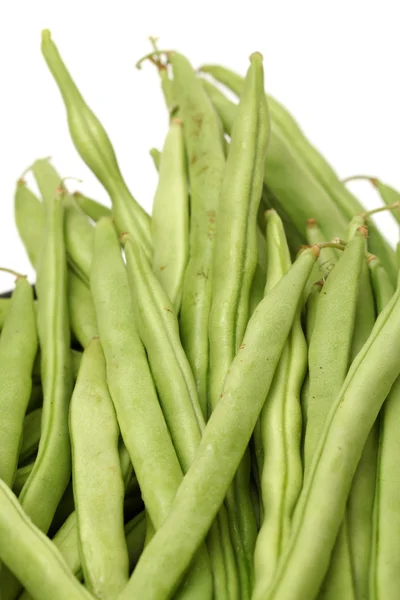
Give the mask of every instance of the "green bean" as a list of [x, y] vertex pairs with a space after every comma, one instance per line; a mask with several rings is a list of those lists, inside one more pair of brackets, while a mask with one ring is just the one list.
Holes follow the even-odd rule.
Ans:
[[71, 329], [77, 339], [83, 348], [87, 347], [92, 339], [98, 335], [98, 331], [97, 326], [95, 310], [92, 296], [90, 291], [81, 279], [69, 270], [68, 275], [69, 311], [69, 316], [71, 325]]
[[32, 385], [32, 371], [38, 345], [32, 287], [23, 276], [17, 279], [10, 306], [0, 338], [0, 434], [1, 442], [0, 465], [0, 478], [11, 488], [17, 470], [19, 449], [23, 432], [24, 418], [31, 393]]
[[[20, 180], [17, 184], [15, 196], [15, 215], [18, 230], [33, 266], [37, 268], [38, 256], [38, 248], [40, 248], [40, 239], [45, 226], [45, 215], [42, 204], [38, 198], [26, 187], [24, 182]], [[82, 347], [86, 347], [92, 338], [97, 335], [97, 328], [92, 298], [89, 290], [76, 274], [68, 269], [68, 287], [70, 322], [72, 331]], [[47, 176], [44, 180], [43, 185], [48, 182], [50, 170], [47, 170]], [[38, 178], [43, 171], [41, 170], [36, 172]]]
[[55, 197], [46, 207], [47, 222], [38, 265], [36, 289], [38, 296], [38, 328], [41, 352], [41, 377], [44, 397], [42, 423], [42, 431], [37, 458], [32, 472], [21, 493], [20, 500], [25, 511], [43, 531], [47, 531], [59, 501], [68, 483], [71, 468], [70, 457], [70, 447], [67, 418], [72, 387], [69, 324], [67, 304], [67, 272], [65, 250], [63, 239], [63, 207], [61, 198]]
[[15, 574], [32, 596], [44, 600], [73, 600], [89, 600], [92, 596], [78, 582], [57, 550], [47, 537], [33, 524], [20, 505], [16, 497], [4, 482], [0, 479], [0, 557]]
[[[268, 114], [264, 96], [264, 86], [262, 56], [255, 52], [250, 58], [250, 64], [233, 128], [229, 152], [222, 184], [218, 208], [212, 280], [212, 302], [209, 323], [210, 357], [209, 407], [212, 412], [218, 403], [225, 378], [232, 361], [242, 341], [248, 319], [250, 290], [257, 262], [257, 214], [262, 188], [265, 155], [268, 141]], [[250, 494], [249, 481], [249, 456], [245, 456], [227, 496], [227, 508], [244, 597], [250, 597], [251, 589], [253, 555], [257, 530]]]
[[36, 268], [37, 265], [42, 233], [45, 226], [45, 215], [40, 201], [28, 188], [24, 180], [19, 180], [17, 183], [14, 200], [14, 209], [16, 225], [20, 236], [23, 242], [32, 266]]
[[42, 409], [40, 408], [34, 410], [25, 416], [23, 427], [23, 431], [21, 447], [19, 453], [19, 465], [23, 465], [28, 460], [32, 459], [32, 456], [36, 453], [40, 439], [40, 429], [42, 414]]
[[324, 286], [318, 302], [318, 309], [309, 348], [309, 384], [307, 406], [307, 426], [305, 434], [304, 459], [306, 474], [308, 469], [332, 403], [339, 392], [348, 370], [350, 358], [352, 334], [354, 327], [361, 267], [365, 251], [365, 243], [366, 227], [359, 230], [348, 244], [337, 264], [329, 276]]
[[[201, 439], [201, 433], [206, 426], [198, 399], [196, 385], [187, 359], [180, 342], [178, 321], [170, 300], [153, 273], [146, 259], [135, 246], [129, 235], [123, 237], [129, 279], [138, 330], [146, 350], [161, 405], [183, 473], [186, 473], [193, 461]], [[230, 547], [229, 531], [226, 526], [226, 514], [223, 506], [217, 518], [219, 522], [213, 524], [208, 541], [208, 545], [214, 576], [215, 596], [224, 598], [229, 588], [230, 598], [234, 598], [235, 591], [231, 589], [236, 568], [234, 555]], [[221, 552], [225, 554], [226, 567], [221, 562]], [[225, 568], [229, 573], [228, 582], [225, 581]]]
[[[267, 99], [270, 110], [272, 122], [272, 129], [280, 132], [290, 145], [293, 151], [323, 188], [334, 202], [347, 221], [355, 214], [361, 212], [363, 208], [359, 201], [348, 190], [321, 154], [312, 146], [288, 111], [272, 97], [268, 95]], [[378, 255], [382, 261], [394, 285], [396, 276], [394, 251], [383, 237], [374, 223], [371, 220], [368, 224], [369, 230], [369, 246], [372, 252]], [[243, 85], [243, 78], [229, 70], [215, 65], [202, 66], [202, 71], [210, 74], [218, 81], [222, 83], [239, 96]], [[312, 214], [313, 218], [318, 215]], [[325, 221], [321, 221], [325, 226]]]
[[84, 352], [80, 372], [72, 395], [70, 413], [70, 427], [72, 454], [73, 486], [79, 536], [81, 562], [86, 585], [95, 596], [101, 598], [114, 598], [122, 591], [128, 580], [128, 557], [124, 534], [123, 511], [124, 488], [118, 452], [119, 429], [113, 405], [107, 388], [105, 362], [99, 339], [95, 338]]
[[[304, 327], [307, 345], [309, 346], [315, 324], [319, 300], [324, 281], [320, 280], [320, 281], [312, 285], [308, 296], [306, 300], [306, 314]], [[307, 419], [307, 408], [309, 388], [309, 374], [308, 369], [303, 384], [301, 392], [301, 398], [302, 420], [303, 426], [301, 448], [302, 458], [302, 462], [304, 462], [304, 434], [306, 429]]]
[[175, 310], [178, 314], [181, 302], [183, 281], [189, 253], [189, 208], [188, 187], [184, 141], [181, 121], [177, 119], [172, 119], [164, 144], [160, 164], [158, 185], [154, 198], [152, 215], [153, 269], [157, 277], [171, 300]]
[[153, 161], [153, 163], [158, 173], [160, 167], [161, 157], [161, 152], [156, 148], [151, 148], [150, 151], [150, 155]]
[[119, 600], [135, 597], [156, 600], [168, 597], [187, 568], [201, 542], [204, 538], [221, 505], [248, 443], [272, 380], [280, 355], [291, 328], [305, 284], [319, 251], [318, 247], [304, 251], [287, 274], [267, 295], [258, 307], [249, 322], [243, 342], [227, 375], [222, 395], [204, 431], [196, 456], [177, 493], [169, 514], [144, 551], [129, 582]]
[[368, 264], [374, 295], [377, 314], [380, 313], [393, 295], [395, 290], [379, 259], [374, 255], [370, 255], [368, 259]]
[[88, 285], [92, 250], [92, 246], [93, 228], [87, 218], [68, 193], [64, 185], [63, 180], [49, 161], [48, 159], [41, 159], [34, 162], [31, 168], [45, 204], [51, 202], [56, 192], [62, 196], [65, 209], [64, 220], [65, 242], [68, 258], [68, 262], [75, 274], [79, 277]]
[[182, 121], [188, 162], [189, 181], [191, 190], [191, 225], [189, 247], [189, 260], [184, 279], [180, 320], [182, 342], [195, 376], [200, 402], [205, 416], [207, 412], [207, 378], [209, 358], [208, 345], [208, 329], [211, 304], [212, 262], [215, 234], [216, 213], [225, 164], [224, 150], [220, 141], [218, 119], [202, 86], [189, 62], [180, 54], [173, 52], [169, 57], [173, 71], [174, 95], [179, 108]]
[[101, 217], [106, 216], [111, 216], [111, 209], [79, 192], [74, 192], [73, 196], [76, 203], [84, 213], [90, 217], [96, 223]]
[[[347, 504], [347, 514], [346, 518], [356, 598], [366, 598], [368, 594], [368, 585], [372, 537], [372, 517], [375, 489], [377, 459], [379, 436], [379, 424], [375, 423], [369, 434], [354, 476], [350, 493]], [[375, 321], [375, 311], [374, 300], [367, 263], [364, 258], [360, 277], [359, 290], [351, 353], [351, 360], [355, 359], [370, 335]], [[352, 233], [352, 225], [350, 222], [349, 231], [349, 239]], [[359, 223], [360, 219], [356, 217], [353, 221]], [[332, 593], [336, 593], [333, 588]]]
[[[144, 349], [135, 326], [135, 314], [125, 267], [121, 255], [119, 241], [111, 221], [104, 217], [97, 224], [95, 230], [91, 282], [101, 341], [106, 361], [107, 381], [124, 442], [129, 453], [140, 487], [146, 508], [156, 529], [160, 527], [168, 513], [183, 477], [181, 469], [159, 403]], [[186, 580], [187, 585], [186, 592], [190, 597], [207, 598], [211, 592], [211, 579], [208, 572], [208, 565], [202, 551], [189, 575], [191, 581]]]
[[354, 600], [356, 596], [354, 587], [352, 567], [352, 559], [350, 551], [348, 518], [345, 516], [340, 529], [330, 558], [330, 562], [328, 570], [318, 595], [318, 600], [335, 600], [338, 598], [349, 600]]
[[308, 600], [316, 595], [328, 566], [331, 552], [345, 512], [346, 502], [357, 465], [369, 433], [381, 407], [392, 385], [400, 371], [399, 355], [397, 349], [400, 332], [400, 287], [378, 318], [367, 341], [354, 360], [326, 421], [298, 502], [294, 516], [292, 535], [281, 560], [273, 585], [261, 597], [266, 600]]
[[112, 213], [119, 233], [130, 231], [140, 242], [149, 256], [151, 252], [150, 218], [132, 196], [121, 174], [112, 145], [103, 127], [97, 118], [85, 102], [64, 64], [48, 30], [43, 30], [42, 35], [42, 52], [49, 68], [58, 86], [66, 108], [70, 133], [74, 144], [81, 157], [106, 189], [112, 201]]
[[[301, 434], [301, 414], [300, 393], [307, 366], [307, 346], [301, 325], [299, 308], [295, 317], [292, 328], [276, 369], [273, 380], [260, 416], [260, 426], [262, 453], [260, 458], [261, 488], [264, 518], [257, 539], [254, 555], [255, 580], [253, 594], [257, 594], [258, 587], [266, 587], [272, 579], [281, 554], [289, 536], [293, 511], [302, 487]], [[267, 273], [265, 293], [269, 292], [290, 269], [291, 261], [282, 222], [275, 211], [268, 211], [266, 215]]]
[[[265, 170], [265, 182], [290, 218], [301, 235], [306, 236], [306, 220], [314, 217], [319, 223], [326, 239], [343, 235], [346, 225], [346, 220], [327, 193], [298, 157], [280, 131], [271, 123], [271, 135], [266, 157]], [[220, 91], [208, 82], [204, 82], [205, 88], [214, 105], [227, 133], [231, 132], [236, 110], [236, 105], [228, 100]]]

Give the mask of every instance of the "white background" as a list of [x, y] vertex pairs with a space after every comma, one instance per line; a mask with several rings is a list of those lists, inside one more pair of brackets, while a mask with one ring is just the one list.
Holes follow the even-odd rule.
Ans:
[[[13, 214], [13, 197], [16, 179], [35, 158], [51, 155], [61, 175], [82, 178], [83, 184], [70, 182], [70, 190], [78, 188], [94, 198], [107, 202], [106, 194], [76, 153], [68, 134], [64, 110], [58, 91], [40, 54], [40, 31], [49, 27], [61, 53], [83, 95], [104, 125], [115, 147], [124, 176], [138, 201], [149, 209], [156, 184], [156, 175], [148, 154], [149, 147], [161, 146], [168, 122], [155, 70], [149, 64], [139, 72], [133, 67], [139, 57], [149, 51], [148, 35], [159, 35], [161, 48], [181, 50], [196, 66], [209, 62], [221, 63], [244, 74], [249, 53], [257, 49], [264, 55], [266, 88], [290, 109], [307, 134], [343, 177], [360, 172], [376, 176], [400, 189], [399, 150], [400, 129], [399, 36], [397, 0], [342, 0], [208, 1], [192, 2], [188, 0], [147, 1], [0, 0], [0, 162], [1, 184], [0, 211], [0, 264], [34, 276], [15, 228]], [[353, 183], [352, 188], [369, 207], [379, 205], [378, 196], [364, 183]], [[385, 233], [395, 244], [398, 230], [388, 214], [378, 218]], [[0, 274], [0, 291], [13, 287], [11, 276]]]

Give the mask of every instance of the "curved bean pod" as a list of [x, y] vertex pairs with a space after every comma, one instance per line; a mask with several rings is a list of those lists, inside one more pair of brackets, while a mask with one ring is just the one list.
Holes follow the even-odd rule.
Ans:
[[189, 201], [186, 162], [182, 124], [180, 120], [172, 119], [166, 138], [161, 157], [158, 183], [153, 203], [151, 226], [152, 230], [153, 252], [153, 270], [171, 300], [175, 310], [178, 315], [181, 301], [183, 281], [189, 253]]
[[[307, 346], [301, 325], [299, 308], [295, 317], [292, 328], [278, 364], [273, 380], [260, 416], [260, 426], [263, 457], [261, 468], [261, 488], [264, 518], [257, 539], [254, 555], [255, 580], [252, 594], [256, 594], [259, 587], [266, 587], [274, 575], [280, 556], [289, 536], [293, 511], [301, 490], [302, 482], [301, 438], [302, 424], [300, 394], [307, 367]], [[267, 274], [265, 293], [269, 292], [289, 270], [291, 266], [290, 254], [281, 220], [274, 210], [266, 212]]]
[[[373, 510], [376, 482], [376, 473], [379, 437], [379, 423], [375, 423], [370, 432], [354, 476], [347, 504], [346, 520], [356, 598], [363, 598], [368, 596], [368, 585], [370, 570], [372, 536]], [[359, 291], [351, 352], [351, 360], [353, 361], [367, 340], [372, 330], [375, 320], [375, 309], [373, 293], [366, 259], [364, 259], [360, 276]], [[352, 233], [350, 224], [349, 231], [349, 239]], [[333, 587], [332, 592], [334, 598], [335, 589]], [[361, 219], [355, 218], [356, 224]]]
[[[219, 199], [212, 279], [212, 300], [209, 324], [210, 355], [208, 400], [210, 413], [217, 405], [227, 372], [242, 341], [248, 319], [250, 290], [257, 262], [257, 213], [261, 195], [264, 172], [264, 163], [269, 134], [268, 112], [264, 96], [264, 85], [262, 57], [258, 52], [250, 56], [250, 63], [232, 131], [231, 141]], [[247, 452], [227, 496], [227, 506], [232, 538], [237, 559], [244, 597], [250, 597], [253, 566], [253, 555], [257, 531], [255, 516], [250, 495], [250, 462]]]
[[0, 557], [14, 573], [33, 597], [45, 600], [89, 600], [93, 598], [74, 577], [65, 561], [49, 539], [33, 524], [20, 505], [16, 497], [4, 482], [0, 479]]
[[31, 393], [32, 385], [32, 373], [38, 345], [34, 304], [32, 287], [25, 278], [18, 278], [13, 292], [9, 309], [0, 338], [0, 435], [1, 441], [0, 464], [0, 477], [8, 486], [12, 487], [18, 464], [18, 456], [23, 433], [24, 419]]
[[64, 64], [56, 46], [52, 40], [50, 31], [44, 30], [42, 34], [42, 52], [48, 66], [58, 86], [66, 108], [70, 133], [74, 144], [81, 157], [106, 189], [112, 201], [112, 211], [119, 233], [127, 231], [138, 237], [147, 254], [151, 255], [150, 218], [132, 196], [121, 174], [112, 145], [103, 127], [97, 118], [85, 102]]
[[352, 364], [341, 389], [328, 416], [305, 481], [294, 516], [292, 533], [271, 587], [254, 600], [308, 600], [316, 595], [328, 566], [331, 552], [342, 521], [355, 470], [369, 433], [381, 407], [400, 371], [400, 359], [397, 351], [400, 328], [400, 287], [378, 318], [368, 339]]
[[155, 167], [158, 173], [159, 169], [161, 160], [161, 151], [160, 151], [156, 148], [152, 148], [149, 153], [153, 161]]
[[337, 264], [327, 279], [319, 299], [317, 313], [309, 348], [309, 384], [307, 406], [307, 425], [304, 444], [304, 467], [306, 474], [312, 458], [332, 403], [339, 392], [347, 373], [350, 362], [351, 343], [354, 326], [361, 268], [365, 252], [365, 243], [366, 228], [359, 230], [348, 244]]
[[[100, 337], [106, 361], [107, 381], [116, 412], [123, 440], [128, 451], [141, 489], [143, 500], [157, 530], [168, 514], [183, 476], [158, 399], [144, 349], [135, 325], [135, 315], [126, 270], [122, 259], [119, 240], [110, 219], [104, 218], [97, 223], [95, 230], [91, 282]], [[208, 598], [211, 593], [211, 580], [206, 557], [202, 551], [189, 574], [190, 581], [185, 590], [188, 597]]]
[[187, 266], [183, 285], [180, 321], [182, 342], [195, 376], [200, 401], [204, 415], [207, 415], [207, 379], [209, 358], [208, 338], [209, 315], [211, 307], [212, 264], [214, 246], [216, 214], [225, 164], [224, 151], [220, 140], [218, 119], [209, 99], [189, 62], [180, 54], [173, 52], [169, 57], [173, 72], [174, 95], [180, 111], [188, 160], [188, 170], [191, 193], [191, 225], [189, 245], [189, 261]]
[[119, 429], [113, 404], [107, 388], [105, 360], [99, 339], [95, 337], [84, 352], [80, 372], [72, 395], [69, 420], [71, 437], [73, 486], [78, 528], [81, 562], [85, 581], [90, 591], [98, 598], [114, 598], [122, 591], [128, 580], [128, 557], [124, 532], [123, 510], [124, 488], [118, 450]]
[[45, 205], [52, 202], [56, 193], [59, 193], [62, 197], [64, 205], [64, 221], [65, 243], [68, 256], [68, 262], [74, 272], [88, 285], [92, 250], [93, 228], [85, 215], [75, 203], [73, 199], [68, 193], [64, 185], [63, 180], [52, 165], [48, 159], [39, 159], [33, 163], [31, 169], [35, 178]]
[[[118, 600], [125, 600], [136, 595], [144, 600], [161, 600], [167, 598], [187, 568], [197, 549], [206, 535], [220, 507], [248, 444], [272, 380], [282, 350], [291, 328], [304, 287], [319, 252], [317, 247], [304, 251], [287, 274], [266, 296], [250, 319], [242, 345], [232, 364], [227, 376], [221, 398], [208, 422], [195, 458], [178, 491], [168, 516], [145, 549], [129, 582]], [[248, 402], [250, 396], [253, 402]]]

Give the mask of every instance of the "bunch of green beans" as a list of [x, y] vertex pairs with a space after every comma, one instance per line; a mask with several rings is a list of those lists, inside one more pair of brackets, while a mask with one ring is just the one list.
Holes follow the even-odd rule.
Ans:
[[[17, 181], [14, 201], [16, 226], [36, 276], [34, 289], [24, 276], [2, 265], [15, 280], [13, 292], [0, 299], [0, 600], [172, 600], [398, 600], [400, 592], [400, 311], [399, 258], [374, 224], [374, 213], [387, 209], [399, 221], [400, 194], [376, 178], [368, 178], [379, 192], [385, 205], [367, 212], [312, 145], [287, 110], [265, 92], [263, 57], [255, 51], [244, 78], [216, 64], [195, 70], [185, 56], [174, 51], [160, 52], [152, 38], [153, 51], [145, 57], [157, 67], [167, 110], [168, 129], [162, 151], [150, 150], [159, 177], [150, 217], [135, 200], [124, 179], [108, 135], [78, 89], [47, 29], [42, 36], [42, 52], [65, 104], [69, 129], [77, 151], [109, 193], [111, 209], [70, 188], [48, 158], [36, 159]], [[222, 85], [238, 96], [237, 105], [226, 97]], [[28, 183], [32, 176], [40, 194], [35, 196]]]

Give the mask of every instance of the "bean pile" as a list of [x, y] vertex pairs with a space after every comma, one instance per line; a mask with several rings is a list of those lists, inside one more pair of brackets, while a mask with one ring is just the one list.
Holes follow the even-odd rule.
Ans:
[[[399, 194], [375, 178], [371, 178], [385, 205], [367, 213], [305, 136], [285, 108], [265, 93], [262, 55], [253, 53], [244, 79], [221, 66], [204, 66], [197, 72], [179, 52], [160, 52], [155, 43], [148, 57], [159, 72], [170, 124], [162, 151], [151, 151], [159, 176], [151, 217], [136, 202], [123, 179], [110, 139], [76, 87], [47, 29], [42, 35], [42, 53], [65, 102], [70, 133], [78, 153], [110, 194], [112, 210], [69, 188], [48, 159], [36, 160], [26, 172], [33, 173], [41, 198], [29, 190], [24, 173], [14, 192], [17, 229], [36, 273], [35, 292], [24, 276], [17, 274], [13, 296], [0, 302], [0, 600], [74, 600], [95, 598], [109, 600], [313, 600], [394, 600], [400, 598], [400, 292], [396, 254], [373, 223], [374, 213], [385, 208], [399, 221]], [[226, 98], [226, 88], [238, 96], [238, 105]]]

